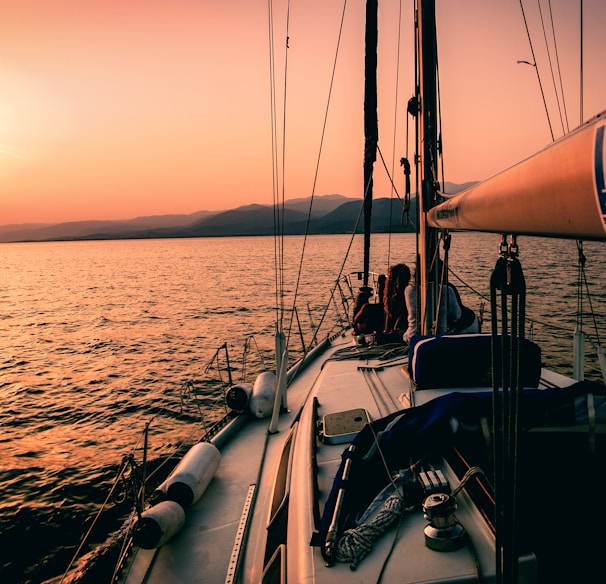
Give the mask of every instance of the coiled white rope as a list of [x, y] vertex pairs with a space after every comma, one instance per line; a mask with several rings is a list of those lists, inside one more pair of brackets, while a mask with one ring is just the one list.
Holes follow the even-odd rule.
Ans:
[[402, 497], [398, 494], [392, 494], [385, 501], [383, 506], [376, 516], [369, 522], [350, 529], [346, 530], [338, 541], [336, 557], [337, 561], [344, 562], [349, 562], [352, 570], [356, 569], [362, 559], [371, 551], [375, 541], [397, 520], [402, 512], [403, 504]]

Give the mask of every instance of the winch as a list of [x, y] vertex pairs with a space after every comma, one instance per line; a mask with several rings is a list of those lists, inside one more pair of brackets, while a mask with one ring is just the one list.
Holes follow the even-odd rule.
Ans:
[[424, 529], [425, 541], [428, 548], [437, 551], [453, 551], [459, 549], [465, 544], [466, 538], [466, 532], [464, 528], [458, 521], [455, 515], [457, 505], [455, 497], [446, 493], [434, 493], [425, 499], [422, 506], [425, 518], [430, 522]]

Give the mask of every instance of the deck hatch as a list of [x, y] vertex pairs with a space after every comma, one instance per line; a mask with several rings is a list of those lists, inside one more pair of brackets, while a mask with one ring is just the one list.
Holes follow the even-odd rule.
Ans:
[[363, 408], [354, 409], [328, 414], [323, 417], [321, 427], [321, 437], [323, 441], [329, 444], [338, 444], [350, 442], [354, 437], [370, 420], [367, 410]]

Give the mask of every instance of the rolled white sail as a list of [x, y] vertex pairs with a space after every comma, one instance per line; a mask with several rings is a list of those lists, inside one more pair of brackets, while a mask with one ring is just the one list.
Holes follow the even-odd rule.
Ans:
[[533, 156], [436, 206], [428, 212], [427, 221], [430, 226], [440, 228], [546, 236], [579, 239], [606, 239], [606, 198], [605, 157], [606, 111]]

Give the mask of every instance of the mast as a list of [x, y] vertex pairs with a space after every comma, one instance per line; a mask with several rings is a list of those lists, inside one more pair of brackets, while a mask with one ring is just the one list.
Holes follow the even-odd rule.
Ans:
[[434, 0], [419, 0], [418, 6], [417, 23], [419, 70], [419, 112], [420, 116], [418, 146], [420, 161], [421, 192], [419, 198], [419, 250], [420, 256], [417, 267], [417, 297], [420, 304], [420, 333], [424, 335], [432, 334], [438, 299], [438, 285], [439, 279], [437, 262], [433, 261], [438, 248], [438, 233], [436, 229], [429, 227], [426, 221], [428, 211], [436, 204], [438, 193], [437, 170], [438, 153], [437, 142], [438, 138], [437, 131], [438, 110], [437, 101], [437, 45]]
[[377, 103], [377, 49], [378, 27], [378, 0], [367, 0], [366, 9], [365, 58], [364, 133], [365, 137], [364, 150], [364, 275], [363, 286], [368, 287], [370, 259], [370, 244], [371, 222], [373, 195], [373, 167], [376, 160], [376, 154], [378, 138]]

